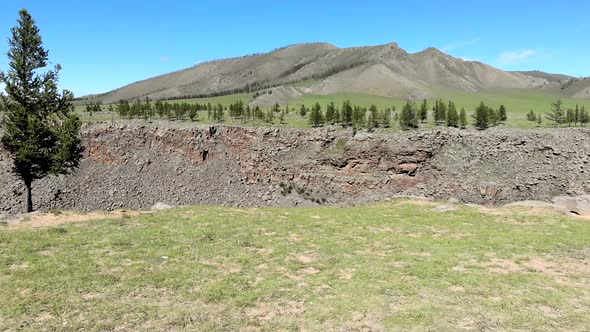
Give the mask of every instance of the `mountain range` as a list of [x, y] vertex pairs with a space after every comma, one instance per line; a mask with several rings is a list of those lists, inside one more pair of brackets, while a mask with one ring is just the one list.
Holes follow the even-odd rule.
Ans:
[[357, 93], [404, 99], [418, 99], [434, 97], [442, 89], [476, 92], [491, 89], [539, 89], [569, 97], [590, 99], [590, 79], [580, 79], [565, 75], [544, 73], [540, 71], [504, 71], [479, 61], [468, 61], [448, 55], [435, 48], [428, 48], [418, 53], [408, 53], [395, 43], [375, 46], [340, 48], [328, 43], [307, 43], [288, 46], [265, 53], [207, 62], [182, 70], [136, 82], [106, 93], [92, 96], [105, 103], [149, 97], [153, 100], [159, 99], [212, 96], [243, 92], [253, 93], [260, 90], [272, 88], [273, 94], [261, 94], [252, 102], [262, 105], [279, 103], [308, 94]]

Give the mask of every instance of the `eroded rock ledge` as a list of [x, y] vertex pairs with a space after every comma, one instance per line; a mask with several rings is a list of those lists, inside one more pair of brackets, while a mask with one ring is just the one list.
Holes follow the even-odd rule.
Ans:
[[[421, 195], [441, 199], [455, 198], [464, 202], [483, 204], [501, 204], [529, 199], [547, 200], [560, 195], [582, 195], [590, 192], [590, 129], [535, 130], [496, 129], [483, 132], [446, 129], [392, 134], [353, 133], [332, 128], [312, 130], [229, 127], [221, 126], [188, 128], [150, 125], [100, 125], [84, 129], [85, 156], [79, 169], [71, 175], [47, 178], [34, 183], [34, 202], [37, 209], [111, 210], [118, 208], [148, 208], [157, 202], [179, 205], [208, 204], [236, 206], [286, 206], [320, 204], [348, 205], [382, 200], [397, 194]], [[21, 182], [9, 173], [10, 163], [4, 151], [0, 150], [0, 213], [9, 214], [21, 211], [24, 197]]]

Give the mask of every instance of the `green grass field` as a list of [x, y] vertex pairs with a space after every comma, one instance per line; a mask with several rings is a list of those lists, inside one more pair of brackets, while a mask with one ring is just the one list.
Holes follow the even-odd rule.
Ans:
[[590, 225], [588, 220], [571, 218], [540, 210], [520, 209], [485, 209], [476, 207], [456, 206], [454, 211], [438, 212], [432, 209], [444, 203], [395, 200], [390, 202], [351, 208], [281, 208], [247, 209], [212, 207], [191, 207], [138, 215], [130, 211], [97, 218], [82, 214], [77, 217], [91, 220], [76, 223], [67, 212], [56, 212], [0, 227], [0, 330], [102, 331], [107, 330], [267, 331], [288, 330], [326, 331], [334, 330], [449, 331], [463, 330], [582, 331], [590, 327]]
[[[520, 89], [494, 90], [475, 93], [470, 93], [447, 90], [439, 90], [434, 93], [445, 101], [454, 100], [458, 110], [464, 107], [469, 115], [481, 101], [497, 109], [501, 105], [505, 105], [508, 111], [508, 120], [503, 126], [518, 128], [529, 128], [548, 127], [552, 126], [545, 118], [541, 127], [535, 122], [526, 121], [526, 113], [533, 109], [535, 113], [543, 115], [550, 110], [550, 103], [561, 97], [557, 95], [549, 94], [538, 91]], [[375, 104], [379, 109], [395, 107], [399, 112], [406, 101], [398, 99], [360, 94], [334, 94], [330, 95], [306, 95], [302, 98], [289, 100], [289, 107], [298, 110], [302, 103], [309, 107], [318, 102], [324, 111], [329, 103], [333, 101], [339, 106], [346, 100], [350, 100], [353, 104], [365, 107]], [[237, 94], [219, 97], [176, 100], [176, 102], [184, 102], [204, 104], [210, 103], [214, 105], [219, 103], [226, 106], [240, 99], [245, 102], [251, 101], [253, 94]], [[307, 119], [292, 113], [286, 117], [286, 124], [279, 124], [277, 119], [272, 126], [299, 128], [310, 128]], [[106, 112], [96, 113], [91, 117], [83, 111], [84, 106], [77, 106], [76, 109], [84, 121], [103, 121], [120, 120], [116, 117]], [[590, 101], [562, 98], [565, 108], [574, 108], [576, 104], [585, 106], [586, 110], [590, 110]], [[226, 117], [225, 124], [232, 125], [259, 126], [270, 126], [262, 122], [252, 122], [246, 123]], [[199, 115], [199, 119], [196, 123], [210, 124], [214, 122], [207, 119], [207, 113], [202, 111]], [[433, 127], [431, 111], [429, 117], [429, 122], [422, 126]], [[434, 98], [428, 102], [431, 108], [434, 103]], [[393, 126], [392, 130], [400, 129]]]

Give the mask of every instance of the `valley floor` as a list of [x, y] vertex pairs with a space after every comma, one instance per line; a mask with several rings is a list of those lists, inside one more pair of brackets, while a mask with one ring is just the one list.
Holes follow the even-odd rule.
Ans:
[[590, 326], [590, 225], [587, 219], [566, 217], [547, 210], [527, 208], [486, 208], [417, 200], [397, 199], [392, 201], [353, 208], [251, 208], [191, 207], [153, 212], [123, 211], [108, 213], [78, 214], [58, 211], [34, 215], [0, 226], [0, 330], [231, 330], [254, 331], [296, 330], [324, 331], [387, 330], [556, 330], [581, 331]]

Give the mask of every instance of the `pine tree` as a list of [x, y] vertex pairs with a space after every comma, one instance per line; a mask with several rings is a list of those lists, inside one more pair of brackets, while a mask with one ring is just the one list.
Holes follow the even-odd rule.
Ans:
[[384, 128], [389, 128], [391, 125], [391, 111], [388, 107], [387, 109], [383, 110], [380, 115], [380, 121], [379, 119], [380, 125]]
[[498, 118], [499, 122], [505, 122], [507, 119], [507, 111], [504, 105], [500, 105], [498, 112]]
[[299, 114], [300, 114], [301, 117], [305, 117], [307, 114], [307, 110], [304, 104], [302, 104], [300, 110]]
[[575, 116], [574, 109], [568, 108], [566, 112], [565, 121], [568, 125], [568, 127], [571, 127], [572, 123], [574, 123], [575, 119]]
[[447, 111], [446, 124], [449, 127], [458, 127], [459, 125], [459, 116], [456, 110], [455, 104], [451, 101], [449, 101], [448, 107]]
[[342, 126], [347, 127], [352, 125], [353, 119], [353, 109], [351, 105], [350, 101], [346, 100], [348, 101], [344, 101], [342, 106], [341, 113], [341, 120]]
[[532, 109], [526, 114], [526, 117], [529, 122], [530, 121], [536, 121], [537, 117]]
[[459, 115], [459, 124], [462, 129], [466, 128], [467, 124], [467, 119], [466, 112], [464, 108], [462, 108]]
[[197, 108], [192, 105], [191, 106], [189, 109], [188, 115], [191, 122], [193, 122], [197, 117], [198, 113]]
[[590, 122], [590, 118], [589, 113], [585, 110], [585, 106], [583, 105], [582, 104], [580, 111], [580, 124], [581, 126], [585, 126]]
[[577, 103], [574, 111], [574, 126], [577, 126], [577, 122], [578, 124], [580, 117], [579, 106]]
[[378, 127], [379, 125], [379, 113], [377, 108], [375, 105], [371, 105], [369, 109], [369, 117], [367, 123], [367, 128], [369, 129], [373, 129]]
[[358, 106], [354, 106], [353, 108], [353, 112], [352, 123], [353, 128], [359, 128], [364, 126], [365, 125], [366, 113], [366, 108], [362, 108]]
[[428, 107], [427, 99], [424, 99], [421, 105], [419, 113], [419, 118], [422, 123], [424, 123], [427, 119], [428, 115], [428, 111], [429, 105]]
[[311, 109], [309, 117], [309, 124], [313, 127], [318, 127], [323, 125], [323, 117], [320, 104], [316, 102], [316, 103]]
[[332, 125], [336, 122], [335, 116], [336, 114], [336, 108], [334, 102], [330, 102], [327, 106], [326, 113], [326, 123]]
[[23, 180], [26, 191], [26, 211], [31, 212], [33, 208], [32, 197], [32, 181], [46, 177], [50, 174], [65, 174], [78, 166], [82, 153], [82, 148], [79, 134], [81, 123], [78, 117], [72, 111], [73, 94], [66, 90], [58, 93], [59, 65], [44, 73], [40, 73], [48, 65], [48, 51], [44, 48], [39, 30], [30, 14], [23, 8], [19, 13], [18, 25], [12, 28], [12, 36], [9, 40], [10, 49], [7, 54], [10, 60], [8, 73], [0, 72], [0, 83], [4, 83], [8, 97], [1, 95], [2, 102], [6, 108], [8, 116], [1, 142], [13, 161], [13, 171]]
[[441, 125], [445, 123], [446, 121], [446, 105], [441, 98], [440, 100], [435, 101], [435, 104], [433, 108], [433, 116], [435, 124], [436, 125]]
[[88, 103], [90, 104], [86, 104], [85, 109], [86, 112], [90, 114], [89, 115], [91, 118], [93, 114], [93, 108], [92, 103]]
[[494, 109], [490, 107], [487, 107], [489, 123], [490, 123], [490, 126], [495, 126], [499, 124], [500, 122], [500, 114], [499, 110]]
[[558, 126], [564, 122], [564, 118], [563, 109], [562, 107], [563, 103], [561, 99], [559, 99], [554, 102], [551, 103], [551, 111], [547, 113], [546, 113], [545, 117], [550, 121], [554, 123], [554, 127], [557, 128]]
[[418, 121], [419, 123], [418, 115], [413, 102], [407, 101], [402, 110], [399, 116], [399, 124], [402, 129], [409, 129], [418, 128]]
[[474, 126], [479, 129], [482, 130], [487, 129], [490, 125], [490, 111], [488, 107], [482, 101], [478, 107], [477, 106], [473, 115], [472, 115], [474, 119]]
[[542, 118], [540, 114], [538, 116], [537, 114], [537, 119], [536, 121], [538, 126], [541, 126], [542, 122]]
[[246, 105], [246, 107], [244, 113], [246, 120], [250, 120], [252, 115], [252, 111], [249, 105]]

